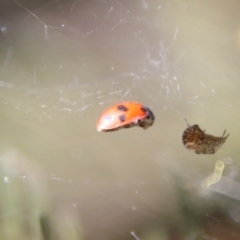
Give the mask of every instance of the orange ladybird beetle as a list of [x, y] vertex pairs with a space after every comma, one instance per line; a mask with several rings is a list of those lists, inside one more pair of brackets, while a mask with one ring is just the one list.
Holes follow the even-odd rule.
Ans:
[[114, 105], [105, 110], [101, 115], [97, 122], [96, 126], [98, 131], [108, 132], [113, 131], [115, 131], [124, 128], [129, 128], [134, 126], [138, 126], [144, 128], [142, 129], [146, 129], [149, 127], [153, 125], [155, 117], [151, 110], [147, 107], [143, 105], [140, 103], [129, 101], [124, 101], [126, 102], [121, 102]]
[[194, 150], [196, 154], [212, 154], [216, 153], [219, 148], [224, 144], [227, 139], [229, 135], [228, 133], [225, 137], [226, 130], [224, 131], [222, 136], [220, 137], [216, 137], [212, 135], [206, 134], [205, 131], [206, 130], [202, 131], [198, 125], [194, 125], [190, 126], [186, 119], [185, 119], [187, 123], [188, 127], [183, 133], [182, 138], [183, 143], [186, 148], [190, 150]]

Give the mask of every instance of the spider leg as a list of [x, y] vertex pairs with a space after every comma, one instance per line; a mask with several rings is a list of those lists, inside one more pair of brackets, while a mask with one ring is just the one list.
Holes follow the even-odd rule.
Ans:
[[187, 120], [186, 118], [184, 119], [188, 127], [190, 126], [190, 125]]

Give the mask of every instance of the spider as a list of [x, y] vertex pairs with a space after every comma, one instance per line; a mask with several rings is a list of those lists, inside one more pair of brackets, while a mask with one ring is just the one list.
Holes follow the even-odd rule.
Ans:
[[205, 130], [202, 130], [197, 124], [190, 126], [187, 120], [185, 119], [186, 122], [188, 126], [186, 130], [183, 132], [182, 139], [183, 143], [186, 148], [190, 150], [194, 150], [196, 154], [212, 154], [216, 153], [219, 148], [224, 144], [229, 135], [228, 133], [225, 137], [226, 131], [225, 129], [221, 137], [217, 137], [205, 133]]

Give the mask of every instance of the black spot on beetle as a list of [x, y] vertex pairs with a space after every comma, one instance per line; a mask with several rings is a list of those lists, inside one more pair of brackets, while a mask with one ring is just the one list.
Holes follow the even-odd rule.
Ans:
[[149, 110], [145, 107], [141, 107], [141, 111], [143, 111], [145, 113]]
[[123, 114], [119, 116], [119, 120], [122, 122], [124, 122], [126, 119], [125, 115]]
[[120, 105], [116, 108], [120, 111], [122, 111], [127, 112], [128, 110], [128, 108], [123, 105]]

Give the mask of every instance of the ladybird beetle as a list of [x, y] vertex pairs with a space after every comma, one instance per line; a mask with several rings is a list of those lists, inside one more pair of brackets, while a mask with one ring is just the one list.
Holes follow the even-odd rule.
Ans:
[[118, 130], [122, 128], [129, 128], [135, 126], [139, 126], [145, 129], [153, 125], [155, 117], [151, 110], [148, 107], [144, 106], [140, 103], [129, 101], [125, 101], [127, 102], [121, 102], [114, 105], [105, 110], [101, 115], [97, 122], [96, 126], [98, 131], [109, 132]]
[[206, 130], [202, 131], [198, 125], [194, 125], [190, 126], [186, 120], [188, 127], [183, 133], [182, 138], [183, 143], [186, 148], [190, 150], [195, 150], [196, 155], [197, 154], [212, 154], [216, 153], [219, 148], [224, 144], [227, 139], [229, 135], [229, 134], [225, 136], [226, 130], [224, 131], [222, 136], [220, 137], [216, 137], [212, 135], [206, 134], [205, 131]]

